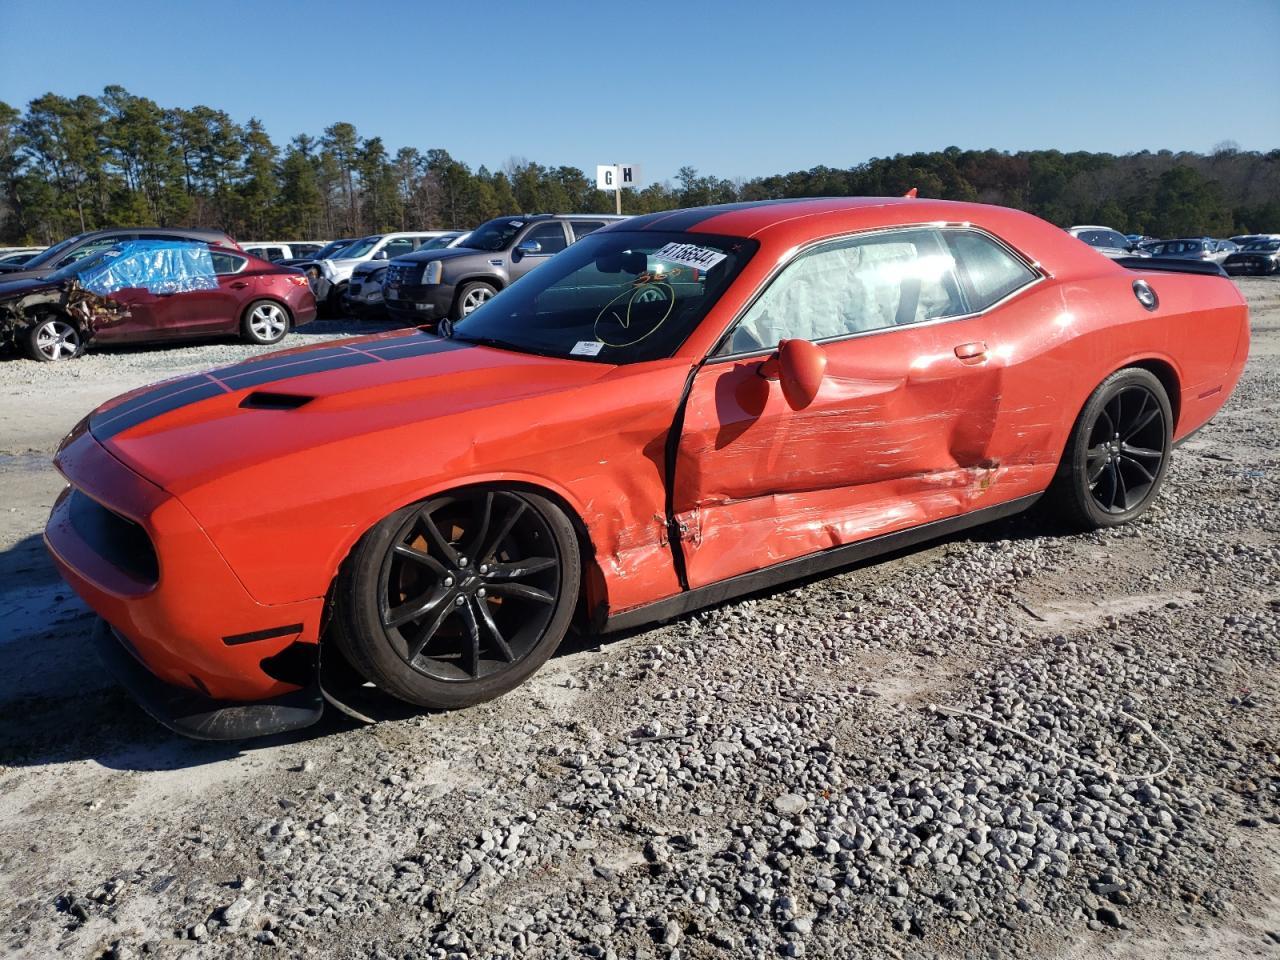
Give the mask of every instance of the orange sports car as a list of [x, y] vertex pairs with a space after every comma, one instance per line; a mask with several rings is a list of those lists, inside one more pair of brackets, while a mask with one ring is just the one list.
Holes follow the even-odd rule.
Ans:
[[616, 223], [581, 240], [439, 335], [413, 329], [280, 353], [131, 392], [93, 411], [62, 443], [55, 461], [68, 482], [49, 519], [45, 540], [63, 576], [102, 618], [95, 637], [107, 660], [146, 708], [175, 731], [227, 739], [302, 727], [342, 695], [334, 665], [425, 708], [462, 708], [507, 692], [539, 669], [572, 625], [601, 632], [652, 621], [1021, 511], [1042, 498], [1073, 525], [1102, 528], [1138, 518], [1159, 493], [1175, 444], [1211, 419], [1233, 390], [1248, 355], [1247, 306], [1216, 265], [1109, 260], [1045, 221], [1011, 209], [919, 199], [836, 198], [738, 204], [655, 214]]

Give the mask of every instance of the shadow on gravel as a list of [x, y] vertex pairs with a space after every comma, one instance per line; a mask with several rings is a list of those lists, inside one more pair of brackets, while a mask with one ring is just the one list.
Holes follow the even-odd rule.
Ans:
[[[291, 734], [230, 743], [202, 743], [171, 734], [143, 712], [103, 669], [88, 641], [94, 616], [59, 579], [38, 537], [32, 535], [0, 555], [0, 672], [0, 766], [37, 766], [89, 760], [112, 769], [139, 771], [179, 770], [222, 761], [240, 754], [349, 731], [362, 723], [330, 705], [317, 725]], [[740, 599], [767, 597], [862, 569], [930, 553], [955, 542], [992, 542], [1059, 535], [1065, 532], [1035, 511], [827, 573], [756, 593]], [[358, 712], [377, 721], [403, 720], [423, 712], [368, 687], [342, 694]], [[653, 627], [640, 627], [603, 637], [572, 631], [557, 651], [556, 658], [584, 653], [642, 634]]]
[[189, 740], [170, 733], [145, 714], [104, 670], [89, 640], [95, 616], [60, 579], [37, 534], [0, 553], [0, 767], [40, 766], [90, 760], [112, 769], [143, 771], [174, 770], [195, 767], [284, 743], [326, 736], [355, 726], [357, 722], [331, 708], [316, 726], [293, 734], [241, 742], [208, 743]]

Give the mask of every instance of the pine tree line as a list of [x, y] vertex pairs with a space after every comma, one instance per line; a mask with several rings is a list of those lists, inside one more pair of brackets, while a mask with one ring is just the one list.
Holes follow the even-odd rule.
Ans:
[[[77, 232], [113, 225], [196, 225], [221, 228], [242, 239], [334, 238], [398, 229], [466, 228], [501, 214], [524, 212], [611, 212], [614, 200], [575, 166], [551, 167], [513, 157], [502, 170], [472, 169], [442, 149], [388, 148], [380, 137], [362, 137], [351, 123], [335, 122], [318, 137], [299, 135], [281, 150], [257, 118], [241, 124], [213, 107], [167, 108], [111, 85], [99, 97], [43, 95], [20, 110], [0, 101], [0, 241], [51, 243]], [[626, 213], [741, 200], [830, 195], [898, 195], [915, 186], [921, 196], [983, 201], [1029, 210], [1058, 224], [1097, 223], [1158, 237], [1280, 231], [1280, 151], [1242, 151], [1226, 143], [1209, 154], [1163, 151], [1117, 155], [1089, 152], [964, 150], [959, 148], [874, 159], [845, 168], [824, 167], [746, 180], [726, 180], [683, 166], [673, 182], [654, 183], [626, 196]]]

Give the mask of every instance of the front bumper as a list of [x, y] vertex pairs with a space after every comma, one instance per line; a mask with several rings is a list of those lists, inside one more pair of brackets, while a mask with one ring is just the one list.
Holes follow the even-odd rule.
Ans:
[[1239, 275], [1246, 276], [1268, 276], [1280, 271], [1280, 263], [1268, 258], [1252, 258], [1244, 260], [1230, 261], [1224, 263], [1224, 270], [1230, 275], [1235, 276]]
[[[70, 483], [55, 503], [45, 530], [45, 544], [58, 570], [70, 587], [126, 641], [134, 664], [162, 688], [171, 691], [156, 702], [170, 703], [180, 695], [197, 703], [188, 716], [225, 710], [228, 704], [284, 704], [294, 710], [317, 682], [318, 645], [324, 598], [268, 605], [253, 599], [202, 528], [181, 502], [123, 465], [81, 425], [64, 443], [54, 462]], [[192, 729], [222, 730], [230, 721], [204, 720]], [[295, 729], [299, 719], [292, 715], [284, 729]], [[172, 714], [173, 710], [147, 707], [154, 713]]]
[[397, 291], [387, 290], [385, 303], [387, 311], [393, 318], [410, 325], [432, 324], [447, 317], [452, 307], [455, 289], [452, 284], [443, 283], [429, 286], [401, 286]]
[[215, 699], [195, 691], [164, 683], [145, 667], [126, 638], [100, 617], [92, 633], [92, 643], [107, 669], [149, 715], [173, 732], [195, 739], [220, 741], [243, 739], [298, 730], [314, 724], [323, 714], [324, 700], [317, 680], [293, 693], [251, 703]]
[[343, 306], [346, 313], [359, 318], [367, 318], [380, 316], [385, 313], [385, 306], [379, 285], [374, 284], [367, 287], [363, 285], [355, 290], [349, 285], [347, 293], [343, 297]]

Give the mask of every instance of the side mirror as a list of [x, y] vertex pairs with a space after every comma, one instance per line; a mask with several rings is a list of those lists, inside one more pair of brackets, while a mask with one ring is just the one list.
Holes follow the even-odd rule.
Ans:
[[379, 260], [387, 260], [389, 257], [386, 248], [379, 250], [373, 255], [372, 259]]
[[522, 242], [515, 248], [515, 252], [522, 256], [535, 255], [540, 254], [542, 250], [541, 245], [538, 241], [531, 240], [527, 240]]
[[800, 339], [780, 340], [777, 353], [770, 357], [759, 366], [758, 373], [766, 379], [780, 381], [781, 388], [788, 405], [797, 410], [805, 408], [815, 399], [825, 375], [827, 357], [821, 348], [809, 341]]

